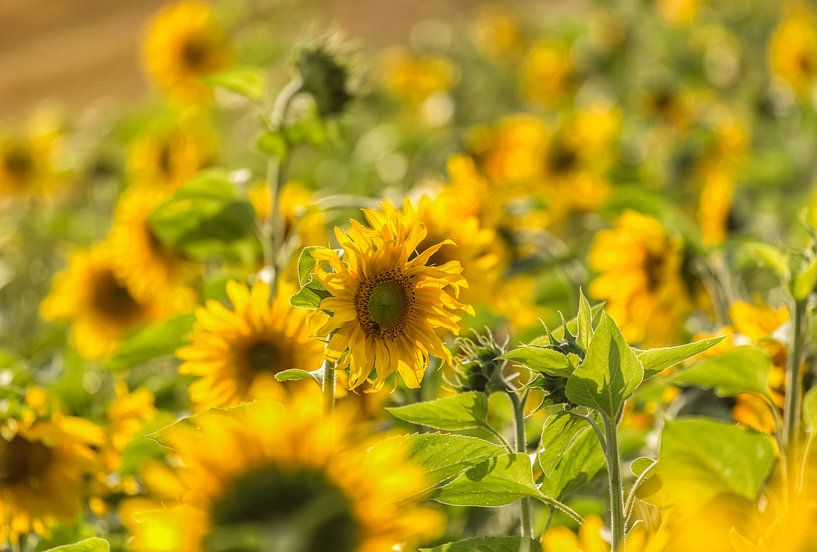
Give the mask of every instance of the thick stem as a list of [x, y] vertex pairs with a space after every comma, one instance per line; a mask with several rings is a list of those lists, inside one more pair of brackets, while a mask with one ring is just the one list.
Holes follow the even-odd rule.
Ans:
[[[515, 443], [517, 452], [527, 454], [527, 445], [525, 428], [524, 409], [527, 396], [521, 398], [514, 392], [509, 390], [508, 395], [513, 406], [515, 427]], [[523, 498], [520, 502], [520, 533], [523, 538], [533, 538], [531, 510], [531, 498]]]
[[[787, 369], [783, 437], [789, 462], [795, 462], [798, 454], [800, 431], [801, 403], [802, 396], [800, 367], [802, 362], [803, 340], [803, 326], [806, 308], [806, 300], [796, 300], [793, 312], [792, 330]], [[789, 469], [789, 476], [796, 480], [795, 470]]]
[[612, 552], [619, 552], [623, 549], [624, 535], [624, 495], [621, 474], [621, 465], [619, 445], [617, 431], [617, 423], [606, 415], [602, 415], [603, 424], [605, 429], [607, 446], [606, 453], [610, 495], [610, 507], [612, 542]]
[[323, 378], [322, 389], [324, 409], [324, 414], [328, 416], [331, 414], [334, 409], [335, 399], [335, 384], [336, 380], [334, 363], [324, 359], [322, 368], [323, 370]]

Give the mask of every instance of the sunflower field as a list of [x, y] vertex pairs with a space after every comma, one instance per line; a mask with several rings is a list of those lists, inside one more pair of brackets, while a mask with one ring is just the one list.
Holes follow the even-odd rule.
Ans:
[[387, 47], [355, 36], [326, 16], [320, 0], [168, 0], [143, 24], [138, 65], [150, 87], [140, 98], [76, 111], [51, 103], [5, 119], [0, 130], [0, 551], [18, 552], [817, 552], [817, 62], [817, 4], [804, 0], [544, 0], [439, 3]]

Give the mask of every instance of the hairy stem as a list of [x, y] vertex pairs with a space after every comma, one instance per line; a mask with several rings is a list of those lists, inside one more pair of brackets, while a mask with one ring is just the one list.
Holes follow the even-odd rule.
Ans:
[[[806, 300], [796, 300], [793, 312], [792, 329], [787, 370], [783, 436], [786, 452], [790, 462], [796, 462], [799, 445], [802, 389], [800, 370], [803, 348], [803, 325], [806, 312]], [[789, 466], [789, 475], [794, 483], [797, 479], [795, 470], [798, 466]]]
[[[527, 454], [527, 448], [524, 413], [524, 408], [527, 396], [520, 398], [514, 391], [509, 391], [508, 395], [513, 406], [515, 426], [515, 442], [517, 452]], [[520, 502], [520, 530], [522, 538], [533, 538], [531, 511], [531, 498], [523, 498]]]
[[324, 359], [322, 367], [323, 371], [322, 391], [325, 416], [326, 415], [330, 415], [334, 409], [335, 401], [335, 387], [336, 379], [334, 363]]
[[623, 549], [624, 533], [624, 495], [621, 474], [621, 465], [619, 445], [617, 431], [617, 422], [611, 419], [606, 415], [602, 415], [603, 424], [605, 429], [607, 446], [605, 453], [607, 461], [610, 498], [610, 507], [612, 542], [612, 552], [619, 552]]

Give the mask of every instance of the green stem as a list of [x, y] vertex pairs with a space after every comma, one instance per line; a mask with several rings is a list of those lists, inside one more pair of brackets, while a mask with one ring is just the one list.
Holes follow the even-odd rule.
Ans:
[[323, 364], [323, 376], [322, 391], [325, 416], [331, 414], [334, 409], [335, 401], [335, 386], [336, 380], [334, 363], [324, 359]]
[[[513, 406], [515, 426], [515, 439], [516, 449], [518, 453], [527, 454], [527, 448], [524, 413], [524, 408], [527, 397], [527, 394], [521, 399], [514, 391], [509, 391], [508, 395]], [[520, 502], [520, 530], [522, 538], [533, 538], [533, 534], [531, 512], [531, 498], [523, 498]]]
[[606, 436], [607, 447], [606, 451], [610, 496], [610, 506], [612, 541], [612, 552], [619, 552], [623, 549], [624, 533], [624, 497], [621, 473], [621, 465], [619, 445], [617, 431], [617, 423], [602, 413], [602, 418]]
[[[785, 402], [784, 411], [784, 426], [783, 437], [789, 462], [794, 462], [798, 455], [801, 409], [801, 383], [800, 368], [802, 360], [803, 342], [803, 326], [806, 308], [806, 300], [796, 300], [793, 312], [792, 331], [787, 370]], [[790, 476], [796, 481], [794, 470], [789, 470]]]

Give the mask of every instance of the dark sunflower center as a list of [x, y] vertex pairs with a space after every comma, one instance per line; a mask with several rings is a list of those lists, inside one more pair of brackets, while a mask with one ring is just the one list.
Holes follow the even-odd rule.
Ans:
[[392, 268], [384, 271], [369, 280], [361, 282], [355, 298], [355, 305], [357, 317], [367, 334], [371, 336], [376, 335], [382, 337], [397, 337], [403, 333], [415, 301], [415, 295], [414, 288], [409, 278], [396, 268]]
[[40, 442], [31, 442], [17, 434], [11, 441], [0, 440], [0, 486], [11, 486], [21, 484], [36, 485], [37, 480], [41, 477], [51, 462], [53, 457], [52, 450]]
[[563, 174], [568, 173], [576, 167], [578, 160], [578, 154], [575, 149], [560, 141], [558, 141], [549, 149], [547, 157], [547, 165], [551, 173], [556, 174]]
[[249, 345], [246, 350], [246, 363], [252, 372], [275, 372], [280, 371], [281, 352], [275, 344], [268, 341], [259, 341]]
[[276, 466], [267, 466], [248, 471], [229, 484], [219, 499], [213, 505], [210, 513], [214, 528], [206, 540], [207, 550], [214, 551], [247, 552], [269, 550], [297, 550], [305, 552], [353, 552], [359, 543], [359, 528], [348, 497], [321, 472], [307, 469], [283, 469]]
[[91, 296], [92, 305], [97, 312], [110, 319], [125, 322], [136, 318], [141, 312], [141, 305], [135, 300], [126, 287], [116, 277], [111, 271], [104, 271], [97, 276]]
[[193, 36], [188, 39], [183, 46], [181, 52], [181, 56], [185, 66], [194, 71], [202, 71], [208, 69], [211, 64], [211, 60], [213, 49], [212, 41], [205, 37], [201, 36]]
[[19, 179], [26, 179], [31, 175], [34, 169], [34, 162], [31, 156], [31, 152], [27, 149], [21, 146], [16, 146], [9, 149], [5, 154], [3, 161], [7, 171]]
[[660, 253], [648, 252], [644, 261], [643, 268], [647, 281], [647, 285], [648, 291], [653, 291], [658, 288], [663, 278], [663, 273], [666, 261], [666, 257]]
[[814, 60], [806, 53], [804, 52], [797, 56], [796, 61], [797, 66], [801, 73], [805, 75], [811, 75], [814, 71], [815, 67]]
[[161, 174], [167, 176], [171, 176], [173, 172], [173, 158], [172, 147], [169, 140], [165, 140], [161, 145], [159, 149], [156, 161]]

